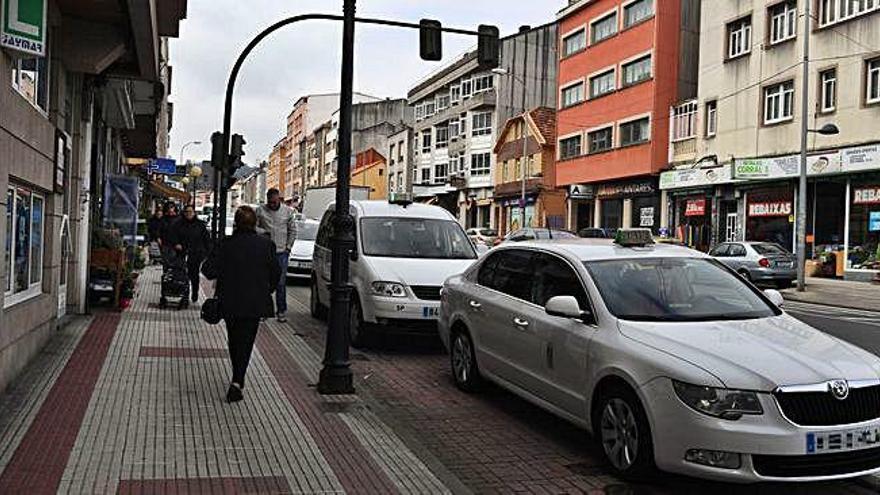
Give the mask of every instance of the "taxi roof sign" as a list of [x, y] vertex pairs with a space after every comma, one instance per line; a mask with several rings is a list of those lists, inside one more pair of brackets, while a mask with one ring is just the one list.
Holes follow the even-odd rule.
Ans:
[[390, 204], [400, 205], [406, 207], [414, 202], [413, 196], [411, 193], [399, 192], [390, 192], [389, 195], [388, 200]]
[[649, 229], [644, 229], [639, 228], [635, 229], [621, 229], [617, 231], [614, 242], [619, 245], [625, 247], [646, 246], [653, 245], [654, 241], [652, 231]]

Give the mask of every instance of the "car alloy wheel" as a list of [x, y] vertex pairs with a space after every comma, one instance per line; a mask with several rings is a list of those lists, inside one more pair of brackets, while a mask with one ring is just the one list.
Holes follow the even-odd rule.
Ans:
[[473, 391], [479, 383], [479, 373], [472, 342], [470, 337], [466, 331], [459, 331], [454, 334], [451, 347], [450, 358], [454, 381], [457, 387], [465, 391]]
[[606, 402], [601, 414], [600, 425], [600, 432], [602, 445], [607, 458], [618, 471], [627, 471], [635, 464], [639, 451], [639, 428], [633, 411], [625, 401], [619, 398], [612, 398]]

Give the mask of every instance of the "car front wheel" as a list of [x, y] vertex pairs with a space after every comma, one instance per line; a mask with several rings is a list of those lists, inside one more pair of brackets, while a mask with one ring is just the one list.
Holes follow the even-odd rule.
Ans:
[[450, 358], [454, 381], [457, 387], [463, 391], [472, 392], [478, 387], [480, 380], [479, 370], [476, 359], [473, 342], [466, 330], [459, 330], [454, 333], [450, 349]]
[[327, 307], [320, 303], [317, 281], [313, 276], [311, 281], [310, 290], [310, 299], [309, 303], [311, 316], [316, 319], [323, 320], [327, 317]]
[[357, 297], [353, 297], [351, 305], [350, 322], [350, 342], [352, 347], [357, 348], [363, 348], [365, 345], [366, 336], [365, 325], [363, 318], [363, 314], [360, 303]]
[[617, 474], [624, 478], [634, 479], [643, 478], [651, 474], [654, 470], [653, 451], [650, 428], [642, 405], [635, 393], [624, 387], [614, 387], [603, 395], [595, 416], [596, 434], [606, 459]]

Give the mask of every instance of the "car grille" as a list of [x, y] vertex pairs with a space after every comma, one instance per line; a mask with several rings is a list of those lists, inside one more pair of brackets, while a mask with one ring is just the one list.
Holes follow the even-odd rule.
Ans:
[[773, 393], [783, 414], [790, 420], [796, 424], [804, 426], [827, 426], [851, 424], [880, 418], [880, 386], [850, 389], [849, 396], [844, 400], [835, 399], [830, 392], [781, 392]]
[[439, 301], [441, 298], [440, 293], [441, 287], [437, 286], [410, 286], [417, 299], [423, 300], [434, 301]]
[[880, 468], [880, 448], [869, 449], [829, 454], [794, 456], [752, 455], [754, 469], [760, 475], [764, 476], [785, 478], [829, 476], [840, 475], [862, 472]]

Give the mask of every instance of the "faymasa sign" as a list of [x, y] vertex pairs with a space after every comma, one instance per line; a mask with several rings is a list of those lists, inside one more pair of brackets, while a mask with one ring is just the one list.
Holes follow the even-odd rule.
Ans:
[[2, 0], [2, 9], [0, 13], [0, 47], [20, 52], [24, 54], [38, 56], [46, 56], [46, 20], [47, 4], [46, 0]]

